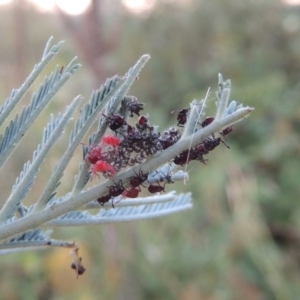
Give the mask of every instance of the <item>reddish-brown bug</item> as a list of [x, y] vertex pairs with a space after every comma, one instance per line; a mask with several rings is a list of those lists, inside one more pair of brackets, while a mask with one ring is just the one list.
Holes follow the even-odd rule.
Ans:
[[148, 118], [146, 116], [142, 115], [143, 116], [140, 116], [138, 120], [138, 124], [141, 126], [145, 126], [148, 122]]
[[187, 116], [189, 109], [190, 108], [183, 108], [185, 109], [181, 109], [178, 114], [177, 117], [177, 126], [184, 126], [184, 124], [185, 124], [187, 120]]
[[148, 176], [148, 173], [143, 173], [141, 169], [138, 174], [136, 173], [135, 172], [136, 176], [131, 177], [130, 180], [130, 185], [134, 187], [137, 187], [147, 180]]
[[116, 197], [122, 194], [125, 190], [125, 189], [121, 180], [117, 183], [113, 183], [115, 184], [109, 187], [109, 195], [112, 197]]
[[[201, 124], [202, 127], [205, 127], [212, 123], [214, 121], [214, 117], [207, 117]], [[227, 127], [220, 132], [221, 135], [224, 136], [232, 132], [233, 130], [232, 126], [228, 126], [230, 127]]]
[[122, 115], [118, 114], [115, 114], [109, 117], [103, 114], [104, 117], [106, 117], [107, 123], [109, 128], [113, 131], [115, 131], [120, 128], [124, 125], [128, 124], [127, 123]]
[[104, 172], [110, 174], [108, 175], [114, 176], [116, 173], [116, 171], [114, 167], [105, 161], [101, 160], [99, 160], [92, 166], [91, 170], [94, 175], [98, 175], [97, 173], [101, 172], [104, 173]]
[[156, 184], [150, 184], [148, 187], [148, 191], [151, 193], [155, 193], [164, 192], [164, 186], [162, 186], [158, 184], [154, 185]]
[[180, 155], [175, 156], [174, 161], [173, 159], [174, 164], [183, 166], [184, 165], [188, 163], [190, 158], [189, 150], [186, 150], [179, 154]]
[[212, 116], [208, 117], [201, 123], [202, 128], [203, 127], [205, 127], [212, 123], [214, 121], [214, 117], [210, 117]]
[[137, 187], [131, 186], [129, 190], [126, 190], [121, 194], [125, 197], [132, 198], [136, 198], [141, 191], [140, 187]]
[[98, 203], [103, 206], [104, 204], [108, 202], [111, 198], [112, 197], [108, 194], [106, 195], [105, 195], [97, 199]]
[[226, 135], [232, 132], [233, 131], [233, 127], [231, 126], [227, 127], [221, 132], [221, 135], [225, 136]]

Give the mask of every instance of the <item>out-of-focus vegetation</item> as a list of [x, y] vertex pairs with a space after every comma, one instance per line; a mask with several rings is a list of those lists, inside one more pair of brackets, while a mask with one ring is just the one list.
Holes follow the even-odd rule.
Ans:
[[[0, 94], [3, 100], [9, 95], [11, 89], [19, 85], [42, 53], [43, 45], [50, 35], [67, 41], [65, 56], [78, 55], [83, 68], [59, 95], [43, 118], [39, 119], [20, 152], [9, 164], [7, 174], [1, 174], [1, 192], [8, 195], [7, 182], [12, 182], [38, 142], [38, 135], [48, 113], [60, 111], [78, 92], [88, 98], [91, 90], [97, 88], [102, 79], [117, 73], [123, 74], [141, 54], [149, 53], [152, 58], [131, 92], [147, 105], [153, 123], [166, 127], [176, 122], [176, 114], [168, 114], [178, 107], [185, 108], [193, 98], [202, 99], [211, 86], [207, 110], [213, 112], [218, 71], [232, 80], [233, 98], [256, 108], [251, 118], [236, 126], [227, 141], [230, 148], [220, 147], [210, 155], [207, 164], [189, 164], [190, 178], [185, 187], [180, 184], [169, 187], [180, 190], [192, 190], [194, 197], [194, 208], [190, 211], [162, 219], [122, 225], [67, 229], [56, 235], [79, 241], [87, 273], [77, 281], [71, 269], [67, 250], [52, 250], [42, 253], [31, 253], [1, 258], [0, 286], [2, 299], [196, 299], [299, 299], [300, 291], [300, 189], [299, 182], [300, 154], [300, 8], [287, 6], [278, 1], [196, 1], [159, 1], [153, 10], [142, 15], [132, 15], [119, 4], [108, 1], [96, 1], [98, 6], [95, 14], [99, 20], [97, 36], [92, 37], [89, 25], [84, 16], [76, 17], [39, 13], [24, 2], [12, 7], [1, 7], [0, 14], [1, 49], [0, 54]], [[60, 153], [58, 148], [45, 168], [45, 178], [40, 178], [32, 192], [34, 199], [46, 181], [48, 173], [58, 160]], [[88, 36], [92, 45], [102, 45], [89, 50]], [[92, 57], [97, 69], [87, 58]], [[74, 170], [79, 165], [74, 158]], [[69, 169], [71, 182], [74, 173]], [[62, 188], [68, 190], [67, 181]], [[87, 44], [82, 45], [83, 35]]]

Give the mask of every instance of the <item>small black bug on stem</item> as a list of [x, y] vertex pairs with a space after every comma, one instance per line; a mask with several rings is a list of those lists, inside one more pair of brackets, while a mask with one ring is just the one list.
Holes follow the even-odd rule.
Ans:
[[[188, 108], [182, 108], [184, 109], [180, 109], [177, 115], [177, 126], [182, 127], [184, 126], [187, 120], [187, 115], [190, 109]], [[173, 113], [179, 110], [175, 110], [175, 111], [170, 112]]]
[[165, 185], [163, 186], [162, 186], [158, 183], [156, 184], [150, 184], [148, 187], [148, 191], [151, 193], [157, 193], [164, 192]]
[[141, 169], [138, 174], [136, 173], [135, 172], [136, 176], [131, 177], [130, 180], [130, 185], [134, 187], [137, 187], [147, 180], [148, 176], [148, 173], [143, 173]]
[[106, 116], [104, 113], [103, 115], [106, 119], [108, 126], [112, 131], [116, 131], [116, 130], [121, 128], [122, 126], [127, 125], [127, 123], [122, 115], [118, 114], [114, 114], [111, 116]]
[[139, 112], [144, 109], [144, 103], [139, 103], [136, 97], [127, 97], [130, 99], [127, 99], [126, 107], [127, 107], [130, 113], [130, 117], [133, 117], [133, 114], [137, 114], [135, 115], [140, 116]]
[[111, 199], [111, 195], [107, 194], [108, 195], [105, 195], [97, 199], [97, 202], [102, 206], [106, 203]]
[[121, 180], [117, 183], [114, 182], [114, 185], [111, 186], [107, 188], [109, 188], [109, 195], [112, 197], [116, 197], [122, 194], [125, 190], [125, 189]]

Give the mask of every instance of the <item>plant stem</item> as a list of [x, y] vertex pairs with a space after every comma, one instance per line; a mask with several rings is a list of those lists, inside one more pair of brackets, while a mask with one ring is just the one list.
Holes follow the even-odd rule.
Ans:
[[[77, 209], [104, 194], [108, 192], [108, 187], [112, 184], [112, 180], [105, 180], [103, 183], [85, 192], [73, 196], [61, 203], [50, 206], [43, 210], [12, 222], [5, 224], [0, 227], [0, 241], [6, 240], [23, 232], [39, 227], [43, 224], [64, 214]], [[179, 141], [174, 145], [148, 160], [140, 165], [134, 167], [127, 171], [122, 173], [113, 179], [114, 182], [119, 182], [121, 179], [123, 183], [129, 182], [129, 178], [133, 176], [141, 170], [145, 173], [154, 170], [168, 161], [172, 159], [177, 155], [188, 148], [189, 146], [193, 147], [212, 134], [221, 130], [243, 119], [253, 111], [253, 108], [245, 107], [240, 109], [220, 120], [219, 119], [195, 133]]]

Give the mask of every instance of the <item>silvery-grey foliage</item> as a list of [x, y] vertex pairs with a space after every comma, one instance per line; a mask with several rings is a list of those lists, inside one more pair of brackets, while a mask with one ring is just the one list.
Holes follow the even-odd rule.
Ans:
[[[139, 164], [120, 172], [111, 179], [98, 180], [93, 188], [85, 188], [91, 176], [91, 163], [85, 158], [92, 145], [97, 145], [107, 131], [108, 124], [107, 119], [117, 113], [130, 88], [135, 82], [150, 56], [146, 54], [142, 56], [132, 68], [123, 76], [114, 76], [106, 81], [98, 90], [92, 92], [90, 99], [80, 110], [80, 116], [74, 121], [72, 117], [82, 101], [82, 96], [76, 96], [64, 113], [55, 117], [51, 115], [49, 124], [44, 128], [44, 134], [40, 144], [34, 152], [31, 161], [26, 162], [12, 189], [11, 194], [0, 209], [0, 255], [45, 248], [51, 246], [76, 247], [75, 242], [58, 241], [51, 238], [51, 232], [46, 228], [133, 221], [159, 217], [192, 208], [192, 198], [190, 193], [178, 194], [174, 191], [166, 194], [158, 194], [146, 197], [132, 199], [121, 196], [115, 197], [101, 206], [96, 200], [109, 192], [109, 186], [120, 182], [127, 188], [131, 178], [142, 172], [147, 175], [147, 184], [165, 184], [180, 180], [188, 181], [188, 173], [170, 161], [176, 156], [214, 134], [246, 117], [253, 109], [229, 100], [231, 87], [230, 81], [224, 81], [219, 74], [219, 88], [217, 92], [217, 110], [214, 122], [203, 128], [199, 128], [205, 114], [206, 99], [192, 101], [187, 117], [187, 122], [180, 139], [172, 146], [148, 158]], [[41, 72], [49, 62], [61, 49], [63, 42], [51, 46], [54, 39], [50, 38], [40, 61], [19, 89], [14, 89], [9, 97], [0, 109], [0, 126], [8, 118], [12, 119], [0, 138], [0, 166], [3, 170], [4, 164], [17, 146], [37, 117], [53, 98], [57, 92], [78, 69], [80, 65], [74, 63], [74, 59], [64, 68], [57, 66], [50, 76], [43, 80], [37, 92], [32, 95], [30, 104], [15, 116], [11, 116], [12, 110], [20, 101]], [[40, 171], [40, 167], [60, 137], [64, 134], [66, 126], [73, 121], [73, 127], [68, 139], [69, 143], [60, 160], [54, 169], [48, 182], [40, 196], [33, 205], [27, 207], [24, 202]], [[78, 147], [82, 147], [84, 155], [81, 161], [70, 192], [58, 198], [56, 192], [74, 152]], [[98, 122], [98, 127], [90, 136], [86, 137], [94, 122]], [[88, 213], [88, 209], [99, 210], [96, 214]], [[85, 137], [89, 140], [88, 145], [81, 144]]]

